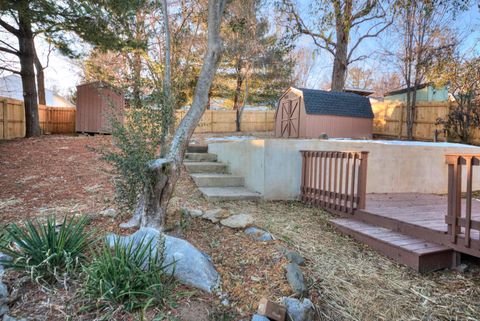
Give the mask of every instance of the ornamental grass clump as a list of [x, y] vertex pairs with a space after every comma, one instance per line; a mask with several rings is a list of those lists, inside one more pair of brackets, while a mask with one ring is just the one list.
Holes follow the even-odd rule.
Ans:
[[114, 311], [120, 306], [127, 311], [132, 311], [138, 309], [146, 309], [151, 306], [162, 307], [169, 303], [173, 293], [174, 283], [172, 273], [166, 271], [172, 266], [165, 264], [163, 252], [164, 244], [159, 241], [159, 251], [152, 243], [153, 239], [147, 240], [143, 239], [137, 243], [132, 240], [126, 244], [116, 240], [111, 248], [106, 244], [95, 254], [91, 263], [84, 268], [86, 276], [83, 295], [88, 300], [94, 302], [95, 308]]
[[30, 220], [26, 222], [25, 226], [21, 226], [13, 223], [5, 227], [0, 244], [0, 251], [12, 258], [12, 260], [0, 262], [4, 267], [28, 273], [34, 280], [43, 282], [62, 281], [72, 276], [86, 259], [87, 252], [90, 246], [95, 239], [92, 232], [85, 231], [88, 221], [85, 217], [79, 218], [67, 218], [66, 215], [59, 225], [54, 217], [49, 217], [45, 223]]

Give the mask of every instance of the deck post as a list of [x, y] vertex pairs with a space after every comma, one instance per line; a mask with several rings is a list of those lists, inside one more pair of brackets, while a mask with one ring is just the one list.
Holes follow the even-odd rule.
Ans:
[[357, 193], [358, 191], [359, 202], [357, 208], [360, 209], [365, 209], [366, 205], [366, 195], [367, 177], [368, 157], [368, 153], [367, 151], [363, 151], [361, 152], [360, 163], [359, 173], [358, 184], [358, 188]]

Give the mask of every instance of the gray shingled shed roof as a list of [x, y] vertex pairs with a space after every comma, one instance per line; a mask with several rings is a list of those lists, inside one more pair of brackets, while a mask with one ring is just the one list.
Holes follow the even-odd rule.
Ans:
[[369, 99], [356, 94], [344, 92], [338, 92], [318, 90], [313, 89], [297, 88], [304, 93], [303, 94], [304, 103], [307, 114], [322, 115], [330, 115], [367, 118], [374, 118], [374, 116]]

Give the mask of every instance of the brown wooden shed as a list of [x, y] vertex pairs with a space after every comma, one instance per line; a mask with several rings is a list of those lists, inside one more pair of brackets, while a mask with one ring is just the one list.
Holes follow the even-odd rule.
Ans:
[[112, 131], [111, 121], [113, 117], [123, 122], [125, 105], [125, 100], [122, 92], [103, 82], [93, 82], [84, 84], [77, 86], [76, 124], [76, 132], [93, 133], [101, 133], [110, 134]]
[[374, 116], [369, 99], [352, 93], [327, 91], [291, 87], [280, 97], [275, 116], [275, 136], [286, 138], [319, 138], [322, 134], [326, 134], [330, 137], [345, 138], [372, 138], [373, 122]]

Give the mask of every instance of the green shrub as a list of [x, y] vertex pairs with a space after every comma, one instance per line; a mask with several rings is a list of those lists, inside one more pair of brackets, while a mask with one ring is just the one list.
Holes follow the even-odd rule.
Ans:
[[0, 243], [0, 251], [12, 257], [13, 261], [0, 263], [7, 268], [11, 268], [16, 270], [28, 272], [32, 278], [38, 281], [45, 281], [49, 282], [60, 278], [64, 278], [75, 272], [79, 265], [85, 261], [86, 257], [85, 255], [87, 250], [94, 240], [92, 233], [84, 230], [89, 221], [84, 217], [79, 219], [65, 217], [61, 225], [57, 226], [55, 217], [49, 217], [45, 223], [40, 223], [37, 221], [27, 221], [24, 228], [16, 224], [11, 224], [5, 227], [4, 234]]
[[116, 201], [118, 205], [128, 211], [133, 210], [137, 202], [140, 193], [142, 192], [148, 177], [148, 170], [147, 165], [158, 154], [161, 137], [161, 132], [162, 114], [159, 110], [150, 108], [133, 108], [127, 111], [124, 124], [112, 119], [112, 147], [106, 146], [96, 151], [101, 154], [102, 159], [113, 166], [114, 182], [116, 197]]
[[94, 301], [96, 308], [107, 309], [116, 305], [122, 305], [125, 310], [130, 311], [141, 308], [145, 309], [151, 306], [162, 307], [169, 300], [173, 292], [174, 283], [173, 276], [165, 271], [169, 267], [164, 264], [163, 250], [151, 255], [152, 238], [149, 242], [142, 240], [138, 245], [132, 242], [125, 244], [116, 241], [111, 249], [106, 243], [95, 255], [93, 261], [84, 268], [86, 276], [83, 293], [87, 300]]

